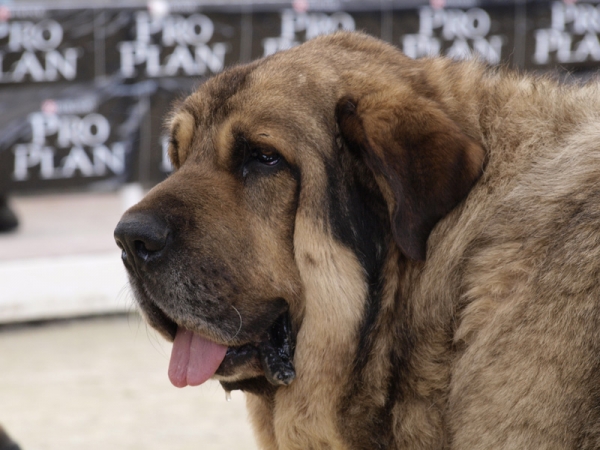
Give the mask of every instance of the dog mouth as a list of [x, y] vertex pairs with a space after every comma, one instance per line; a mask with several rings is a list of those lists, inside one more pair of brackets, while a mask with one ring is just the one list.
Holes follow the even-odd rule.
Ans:
[[169, 367], [169, 379], [175, 387], [198, 386], [214, 376], [221, 380], [243, 377], [245, 372], [255, 373], [260, 371], [270, 384], [277, 386], [289, 385], [296, 377], [293, 361], [295, 346], [289, 312], [286, 311], [278, 317], [272, 325], [260, 337], [256, 342], [247, 343], [239, 346], [226, 346], [207, 339], [196, 333], [181, 326], [177, 327]]

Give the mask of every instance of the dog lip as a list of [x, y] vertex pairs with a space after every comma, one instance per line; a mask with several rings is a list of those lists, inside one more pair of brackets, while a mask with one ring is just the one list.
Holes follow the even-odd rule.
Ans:
[[224, 359], [216, 373], [218, 375], [223, 375], [235, 373], [236, 369], [245, 365], [255, 363], [259, 364], [267, 380], [275, 386], [288, 385], [295, 379], [296, 375], [293, 359], [295, 350], [295, 342], [292, 330], [289, 312], [287, 310], [277, 318], [260, 341], [239, 346], [233, 346], [229, 347]]

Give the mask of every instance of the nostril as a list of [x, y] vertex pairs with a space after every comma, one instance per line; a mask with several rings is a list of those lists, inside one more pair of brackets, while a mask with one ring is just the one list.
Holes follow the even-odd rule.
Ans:
[[135, 245], [136, 251], [139, 248], [150, 253], [154, 253], [163, 250], [166, 245], [167, 240], [168, 236], [168, 232], [165, 230], [162, 232], [153, 234], [149, 233], [145, 236], [141, 236], [135, 241]]
[[147, 249], [143, 241], [137, 240], [134, 243], [135, 252], [142, 260], [147, 261], [150, 252]]
[[160, 242], [151, 242], [139, 240], [134, 240], [134, 248], [136, 253], [142, 260], [146, 261], [152, 256], [159, 253], [164, 248], [166, 241]]

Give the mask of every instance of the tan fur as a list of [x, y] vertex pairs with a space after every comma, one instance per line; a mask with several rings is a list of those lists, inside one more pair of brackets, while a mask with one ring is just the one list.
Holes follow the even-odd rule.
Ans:
[[[132, 211], [169, 210], [170, 195], [184, 200], [189, 215], [201, 223], [204, 234], [185, 228], [185, 241], [205, 251], [179, 257], [161, 283], [178, 287], [182, 269], [200, 264], [224, 263], [232, 283], [244, 292], [218, 287], [245, 317], [270, 308], [265, 298], [282, 297], [288, 304], [296, 335], [296, 381], [267, 393], [249, 391], [248, 406], [260, 446], [265, 449], [509, 449], [600, 448], [600, 89], [597, 83], [567, 86], [545, 79], [489, 69], [476, 62], [455, 62], [441, 58], [410, 60], [390, 46], [360, 34], [340, 33], [319, 38], [248, 66], [235, 67], [207, 82], [174, 113], [170, 154], [177, 171]], [[236, 175], [239, 133], [255, 147], [274, 149], [289, 163], [282, 171], [248, 177]], [[245, 343], [227, 340], [225, 330], [235, 329], [237, 317], [232, 315], [210, 329], [198, 324], [195, 330], [228, 345]], [[156, 300], [176, 324], [195, 324], [196, 317]], [[165, 328], [159, 317], [140, 293], [140, 303], [154, 327]]]
[[[279, 390], [275, 395], [277, 417], [275, 427], [279, 448], [291, 449], [319, 448], [328, 446], [334, 449], [346, 448], [337, 428], [335, 404], [326, 400], [333, 396], [340, 397], [345, 383], [346, 369], [351, 365], [356, 346], [356, 337], [366, 290], [361, 268], [354, 254], [334, 241], [312, 225], [310, 217], [304, 217], [303, 211], [299, 211], [296, 218], [295, 250], [305, 295], [303, 325], [298, 334], [295, 361], [298, 377], [288, 389]], [[332, 349], [336, 349], [336, 354], [332, 354]], [[310, 435], [310, 441], [305, 440]]]
[[[194, 132], [195, 125], [193, 116], [189, 113], [185, 112], [180, 112], [177, 116], [173, 118], [170, 124], [170, 130], [173, 139], [169, 146], [168, 152], [171, 159], [177, 166], [181, 165], [185, 160], [187, 156], [186, 150], [190, 148]], [[177, 142], [179, 147], [175, 148], [173, 145], [173, 142]]]

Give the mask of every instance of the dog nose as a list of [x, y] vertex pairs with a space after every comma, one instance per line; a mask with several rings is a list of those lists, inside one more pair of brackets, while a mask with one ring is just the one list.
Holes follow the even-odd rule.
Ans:
[[168, 226], [164, 221], [151, 212], [134, 212], [132, 213], [125, 213], [115, 229], [114, 233], [115, 241], [122, 251], [122, 258], [125, 264], [131, 266], [132, 269], [137, 271], [152, 262], [156, 262], [164, 255], [167, 245], [170, 233]]

